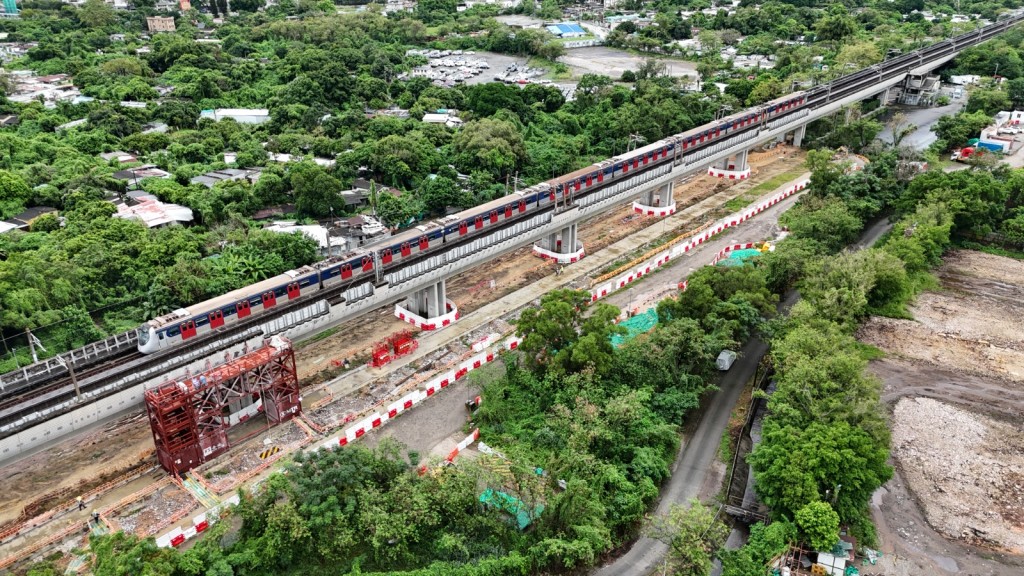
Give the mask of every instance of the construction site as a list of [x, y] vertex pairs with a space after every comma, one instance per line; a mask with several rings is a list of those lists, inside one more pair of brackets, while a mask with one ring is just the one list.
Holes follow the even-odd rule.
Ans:
[[872, 318], [859, 330], [860, 341], [880, 348], [886, 356], [870, 363], [870, 370], [883, 381], [883, 400], [891, 408], [892, 452], [896, 476], [877, 493], [871, 505], [884, 555], [875, 572], [888, 575], [935, 574], [1019, 575], [1024, 572], [1024, 426], [1024, 336], [1019, 327], [1024, 315], [1024, 261], [972, 251], [955, 251], [947, 255], [937, 273], [941, 289], [920, 294], [910, 309], [913, 320]]
[[[638, 215], [627, 205], [581, 227], [588, 257], [560, 271], [558, 265], [536, 258], [527, 247], [449, 281], [449, 296], [459, 304], [463, 319], [441, 331], [417, 334], [386, 309], [293, 345], [279, 338], [226, 363], [147, 390], [145, 407], [3, 466], [0, 477], [6, 489], [0, 497], [0, 570], [12, 570], [45, 557], [74, 572], [85, 567], [88, 556], [71, 551], [84, 549], [88, 536], [117, 530], [156, 538], [161, 545], [180, 546], [207, 528], [222, 508], [237, 500], [237, 488], [260, 482], [282, 458], [299, 449], [340, 446], [364, 438], [372, 444], [391, 436], [420, 455], [425, 465], [454, 460], [460, 454], [478, 457], [472, 436], [466, 436], [466, 401], [480, 398], [472, 379], [487, 376], [501, 349], [514, 348], [512, 318], [546, 292], [557, 287], [589, 288], [594, 280], [669, 242], [791, 184], [804, 174], [802, 153], [782, 146], [749, 155], [755, 177], [734, 183], [702, 175], [676, 184], [678, 212], [662, 220]], [[739, 239], [709, 241], [689, 267], [708, 264], [718, 251]], [[662, 282], [647, 282], [638, 286], [652, 295], [666, 292], [664, 285], [676, 285], [683, 268]], [[763, 239], [766, 229], [759, 223], [748, 242]]]

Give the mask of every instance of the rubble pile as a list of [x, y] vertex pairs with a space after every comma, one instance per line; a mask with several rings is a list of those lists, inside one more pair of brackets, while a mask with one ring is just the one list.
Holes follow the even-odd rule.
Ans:
[[903, 398], [895, 406], [892, 425], [892, 449], [910, 487], [923, 507], [929, 523], [938, 531], [950, 537], [1019, 554], [1024, 552], [1024, 430], [1019, 422], [1013, 425], [979, 414], [969, 412], [936, 400], [925, 398]]

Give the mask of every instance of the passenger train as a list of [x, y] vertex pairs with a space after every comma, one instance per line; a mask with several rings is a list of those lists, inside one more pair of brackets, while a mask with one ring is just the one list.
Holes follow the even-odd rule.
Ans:
[[666, 138], [646, 146], [439, 220], [427, 223], [389, 238], [364, 252], [351, 254], [288, 272], [218, 297], [156, 318], [138, 328], [138, 350], [143, 353], [151, 353], [170, 348], [219, 329], [236, 324], [251, 316], [261, 314], [296, 299], [324, 290], [339, 287], [343, 289], [371, 282], [379, 286], [384, 282], [384, 273], [442, 251], [446, 247], [526, 219], [559, 203], [572, 204], [574, 199], [627, 177], [674, 160], [689, 151], [715, 144], [734, 134], [758, 128], [768, 121], [794, 112], [807, 105], [807, 93], [796, 93], [742, 113], [721, 119], [711, 128], [702, 127]]

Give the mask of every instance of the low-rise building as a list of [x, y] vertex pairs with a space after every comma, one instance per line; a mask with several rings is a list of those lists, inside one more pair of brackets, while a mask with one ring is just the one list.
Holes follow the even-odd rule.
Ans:
[[124, 164], [136, 162], [140, 160], [133, 154], [118, 150], [116, 151], [100, 154], [99, 157], [108, 162], [116, 160], [119, 164]]
[[261, 173], [260, 169], [251, 168], [247, 169], [231, 168], [212, 171], [190, 179], [190, 183], [203, 185], [210, 188], [221, 182], [243, 180], [253, 184], [257, 182]]
[[200, 118], [207, 118], [216, 121], [230, 118], [240, 123], [247, 124], [260, 124], [270, 120], [269, 109], [216, 109], [214, 110], [203, 110], [200, 115]]
[[176, 30], [174, 18], [172, 17], [166, 17], [152, 16], [146, 18], [148, 30], [151, 32], [173, 32]]
[[435, 113], [426, 113], [421, 120], [425, 123], [436, 124], [443, 124], [451, 128], [461, 126], [463, 122], [462, 120], [448, 111], [439, 111]]
[[21, 213], [0, 223], [0, 234], [14, 230], [28, 231], [33, 221], [46, 214], [57, 213], [57, 209], [52, 207], [41, 206], [27, 209]]
[[117, 218], [138, 220], [144, 223], [147, 227], [152, 228], [176, 223], [181, 224], [186, 224], [193, 221], [194, 217], [191, 209], [180, 205], [160, 202], [155, 196], [142, 194], [131, 198], [126, 202], [115, 202], [118, 211], [113, 216]]
[[168, 179], [172, 178], [172, 174], [157, 167], [151, 164], [141, 165], [116, 172], [112, 176], [114, 179], [126, 181], [129, 189], [138, 189], [141, 181], [147, 178], [155, 178]]

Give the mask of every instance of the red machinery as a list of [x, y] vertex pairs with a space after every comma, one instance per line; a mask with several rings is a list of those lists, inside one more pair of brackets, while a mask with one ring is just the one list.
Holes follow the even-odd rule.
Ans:
[[159, 462], [171, 474], [180, 474], [214, 458], [229, 448], [228, 430], [257, 414], [265, 415], [268, 426], [279, 424], [301, 413], [299, 386], [291, 342], [275, 338], [257, 350], [208, 370], [195, 377], [172, 380], [145, 391], [144, 397]]
[[401, 332], [394, 334], [386, 339], [375, 343], [372, 350], [370, 365], [378, 368], [383, 366], [395, 359], [409, 354], [415, 351], [418, 347], [418, 342], [413, 336], [411, 331], [406, 330]]

